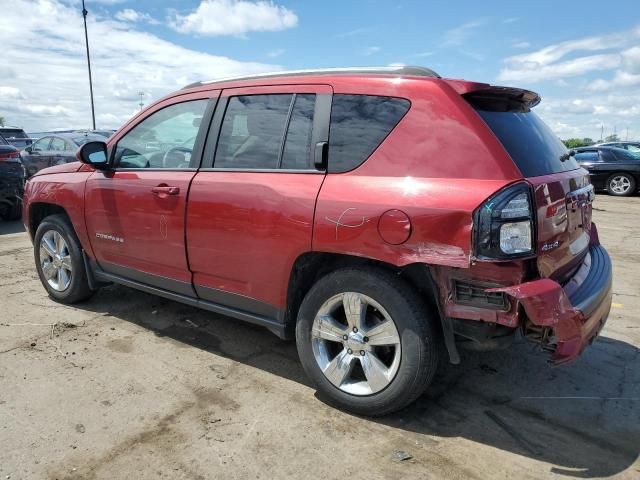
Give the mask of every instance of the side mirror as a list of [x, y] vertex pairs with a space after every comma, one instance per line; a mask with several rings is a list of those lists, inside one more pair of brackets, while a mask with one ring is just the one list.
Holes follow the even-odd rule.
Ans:
[[26, 146], [28, 147], [24, 148], [25, 151], [30, 154], [32, 153], [32, 147], [30, 146]]
[[83, 163], [88, 164], [99, 170], [108, 170], [110, 167], [107, 152], [107, 143], [100, 141], [91, 141], [93, 142], [88, 142], [81, 146], [76, 155], [76, 158]]

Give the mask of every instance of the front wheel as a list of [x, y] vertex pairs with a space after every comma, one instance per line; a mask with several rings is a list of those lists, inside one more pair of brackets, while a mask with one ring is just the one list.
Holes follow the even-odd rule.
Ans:
[[403, 408], [420, 396], [430, 383], [437, 368], [437, 352], [435, 330], [432, 326], [434, 319], [422, 300], [408, 284], [393, 274], [385, 271], [367, 268], [349, 268], [336, 271], [320, 279], [307, 294], [300, 308], [296, 330], [297, 347], [304, 369], [330, 403], [354, 413], [372, 416], [384, 415]]
[[80, 244], [70, 222], [63, 215], [53, 215], [44, 219], [37, 229], [34, 239], [34, 254], [37, 272], [44, 287], [53, 299], [62, 303], [70, 304], [85, 300], [94, 293], [89, 286]]
[[607, 181], [607, 190], [609, 194], [617, 196], [628, 196], [634, 193], [636, 186], [635, 178], [631, 175], [626, 173], [617, 173], [612, 175], [611, 175]]

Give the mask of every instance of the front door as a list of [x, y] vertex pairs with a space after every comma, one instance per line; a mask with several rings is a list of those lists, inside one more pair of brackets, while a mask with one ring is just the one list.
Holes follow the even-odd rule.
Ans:
[[21, 154], [22, 161], [29, 177], [39, 171], [50, 166], [50, 145], [52, 138], [50, 137], [43, 137], [24, 150]]
[[317, 153], [321, 155], [323, 142], [327, 141], [332, 88], [325, 85], [255, 87], [224, 90], [216, 110], [200, 170], [193, 180], [187, 214], [187, 246], [195, 289], [202, 299], [239, 310], [272, 318], [280, 316], [284, 308], [290, 272], [297, 257], [311, 250], [313, 219], [316, 199], [324, 178], [324, 169], [321, 164], [316, 167]]
[[201, 154], [206, 121], [203, 117], [209, 116], [219, 92], [205, 92], [171, 99], [156, 106], [140, 121], [110, 142], [110, 155], [114, 168], [109, 171], [97, 171], [87, 181], [85, 205], [86, 223], [94, 255], [101, 268], [107, 272], [160, 288], [188, 295], [193, 295], [185, 247], [185, 211], [190, 184], [197, 170]]

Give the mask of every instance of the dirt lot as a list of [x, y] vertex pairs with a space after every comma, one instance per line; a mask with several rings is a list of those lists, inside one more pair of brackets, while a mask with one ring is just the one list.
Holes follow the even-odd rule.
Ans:
[[[553, 369], [532, 346], [522, 342], [507, 352], [465, 355], [462, 367], [445, 367], [427, 393], [413, 406], [396, 415], [376, 420], [356, 417], [328, 407], [318, 399], [299, 365], [294, 344], [281, 341], [267, 331], [119, 286], [106, 287], [88, 302], [72, 308], [56, 304], [47, 298], [34, 270], [30, 241], [18, 223], [0, 225], [0, 479], [74, 479], [169, 478], [173, 479], [392, 478], [502, 478], [597, 477], [640, 478], [640, 198], [625, 199], [597, 196], [595, 217], [602, 240], [615, 260], [614, 308], [601, 337], [575, 364]], [[396, 450], [408, 452], [413, 458], [396, 462], [391, 457]]]

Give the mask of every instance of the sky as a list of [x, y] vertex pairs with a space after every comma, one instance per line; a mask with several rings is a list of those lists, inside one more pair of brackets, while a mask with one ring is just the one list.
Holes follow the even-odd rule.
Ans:
[[[532, 3], [509, 1], [448, 1], [306, 0], [86, 0], [97, 128], [118, 128], [139, 109], [139, 102], [146, 104], [195, 81], [287, 69], [405, 64], [428, 66], [443, 76], [532, 89], [542, 95], [542, 103], [535, 109], [561, 138], [588, 137], [596, 140], [615, 132], [623, 138], [640, 140], [640, 16], [636, 0], [620, 0], [611, 4], [589, 0], [538, 0]], [[0, 114], [8, 125], [20, 126], [29, 132], [58, 129], [91, 127], [91, 113], [80, 0], [0, 0]]]

